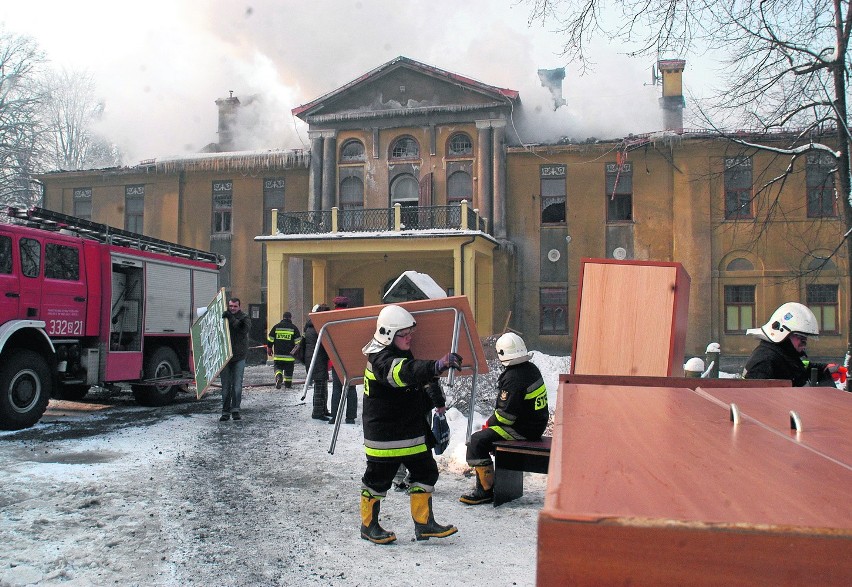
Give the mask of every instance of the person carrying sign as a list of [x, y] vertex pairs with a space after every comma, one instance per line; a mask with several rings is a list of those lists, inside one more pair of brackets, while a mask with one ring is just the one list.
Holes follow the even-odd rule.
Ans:
[[285, 388], [291, 389], [295, 364], [295, 359], [290, 353], [301, 334], [299, 330], [292, 321], [292, 314], [287, 310], [283, 315], [282, 320], [269, 331], [267, 338], [267, 355], [272, 357], [275, 374], [275, 389], [280, 389], [283, 382]]
[[220, 374], [222, 385], [223, 406], [220, 421], [226, 421], [230, 419], [241, 420], [240, 410], [244, 372], [248, 346], [248, 336], [251, 326], [250, 318], [241, 309], [239, 298], [233, 297], [228, 300], [228, 309], [224, 312], [222, 317], [227, 323], [230, 333], [232, 352], [232, 357]]
[[456, 526], [437, 524], [432, 509], [432, 493], [439, 476], [438, 468], [431, 451], [434, 441], [425, 415], [436, 401], [429, 396], [428, 388], [436, 378], [451, 368], [461, 369], [463, 359], [453, 352], [436, 361], [415, 359], [410, 349], [416, 323], [412, 315], [399, 305], [388, 305], [380, 311], [373, 339], [361, 350], [368, 360], [365, 370], [362, 414], [364, 441], [367, 463], [362, 479], [361, 502], [361, 538], [379, 544], [387, 544], [396, 540], [396, 535], [379, 526], [380, 499], [385, 498], [401, 463], [405, 465], [410, 475], [410, 506], [417, 540], [447, 537], [457, 532]]

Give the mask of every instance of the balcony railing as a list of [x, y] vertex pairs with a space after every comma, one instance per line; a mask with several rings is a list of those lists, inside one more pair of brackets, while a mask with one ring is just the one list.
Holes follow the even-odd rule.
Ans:
[[395, 205], [391, 208], [373, 209], [356, 208], [352, 209], [340, 209], [335, 207], [330, 210], [293, 212], [281, 212], [276, 209], [272, 211], [272, 226], [277, 227], [277, 233], [287, 235], [334, 233], [343, 232], [394, 232], [416, 230], [476, 230], [487, 233], [487, 220], [478, 215], [478, 210], [470, 208], [466, 199], [457, 204], [446, 206], [432, 206], [424, 207]]

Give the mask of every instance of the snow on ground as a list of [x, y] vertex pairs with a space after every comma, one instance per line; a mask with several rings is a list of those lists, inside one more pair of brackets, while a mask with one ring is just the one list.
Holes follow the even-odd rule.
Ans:
[[[452, 443], [438, 461], [442, 473], [432, 500], [437, 522], [455, 524], [460, 532], [449, 538], [415, 542], [407, 495], [391, 492], [382, 505], [381, 524], [398, 535], [397, 543], [382, 547], [359, 538], [359, 488], [364, 466], [360, 412], [356, 425], [342, 424], [334, 453], [328, 454], [334, 426], [310, 419], [310, 395], [301, 403], [302, 389], [274, 390], [271, 366], [247, 367], [242, 422], [218, 423], [221, 396], [216, 392], [198, 400], [186, 393], [180, 402], [163, 408], [136, 407], [130, 394], [91, 393], [83, 402], [52, 401], [43, 421], [29, 430], [0, 433], [0, 587], [31, 585], [89, 586], [94, 585], [221, 585], [225, 586], [292, 585], [531, 585], [535, 584], [537, 514], [543, 504], [546, 475], [525, 474], [525, 496], [502, 506], [464, 506], [457, 498], [473, 486], [464, 461], [467, 418], [456, 409], [448, 411]], [[534, 353], [533, 361], [543, 370], [552, 411], [559, 374], [568, 371], [568, 359]], [[485, 413], [474, 418], [474, 431], [485, 421]]]

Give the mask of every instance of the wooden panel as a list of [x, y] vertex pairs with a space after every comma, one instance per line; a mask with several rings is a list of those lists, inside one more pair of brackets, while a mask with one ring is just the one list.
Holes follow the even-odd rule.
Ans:
[[581, 268], [579, 298], [571, 365], [572, 373], [583, 374], [662, 376], [681, 375], [685, 345], [689, 290], [689, 277], [679, 263], [663, 263], [598, 259], [584, 259]]
[[[464, 367], [457, 375], [473, 375], [474, 355], [479, 368], [478, 372], [483, 374], [489, 372], [485, 356], [466, 295], [446, 298], [397, 303], [412, 313], [417, 323], [417, 328], [412, 341], [412, 351], [416, 358], [437, 360], [450, 351], [456, 313], [461, 314], [467, 327], [460, 330], [457, 352], [464, 358]], [[341, 379], [349, 378], [357, 380], [363, 376], [366, 359], [361, 350], [372, 338], [376, 327], [376, 319], [384, 304], [309, 314], [318, 332], [326, 325], [326, 333], [323, 338], [323, 344], [334, 363], [334, 367]]]
[[753, 379], [747, 380], [735, 378], [706, 379], [702, 378], [678, 377], [637, 376], [560, 374], [559, 383], [575, 383], [579, 384], [635, 386], [652, 387], [673, 387], [695, 389], [699, 387], [706, 388], [738, 388], [791, 387], [793, 383], [789, 380], [779, 380], [773, 379], [761, 380]]
[[[742, 415], [754, 419], [799, 443], [852, 467], [852, 436], [849, 429], [852, 422], [852, 394], [835, 388], [823, 387], [800, 387], [785, 389], [756, 390], [752, 389], [709, 389], [702, 385], [701, 389], [726, 404], [736, 403]], [[790, 427], [790, 410], [797, 412], [802, 424], [802, 430], [798, 433]]]
[[[735, 426], [730, 420], [728, 406], [708, 394], [734, 393], [734, 389], [695, 390], [660, 387], [635, 387], [562, 383], [559, 389], [545, 504], [539, 518], [538, 585], [630, 584], [847, 585], [852, 573], [852, 467], [824, 456], [756, 420], [745, 419]], [[742, 394], [788, 393], [790, 388], [758, 389], [741, 389]], [[836, 423], [849, 436], [852, 422], [841, 417]]]

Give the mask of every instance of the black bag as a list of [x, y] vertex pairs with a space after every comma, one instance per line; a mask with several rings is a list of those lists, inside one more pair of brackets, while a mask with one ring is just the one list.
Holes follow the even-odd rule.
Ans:
[[432, 418], [432, 434], [435, 439], [436, 444], [433, 448], [435, 454], [440, 455], [445, 451], [448, 446], [450, 437], [450, 429], [445, 415], [435, 412]]
[[304, 363], [305, 359], [305, 349], [303, 336], [296, 339], [294, 346], [290, 351], [290, 355], [294, 357], [295, 360], [299, 362]]

